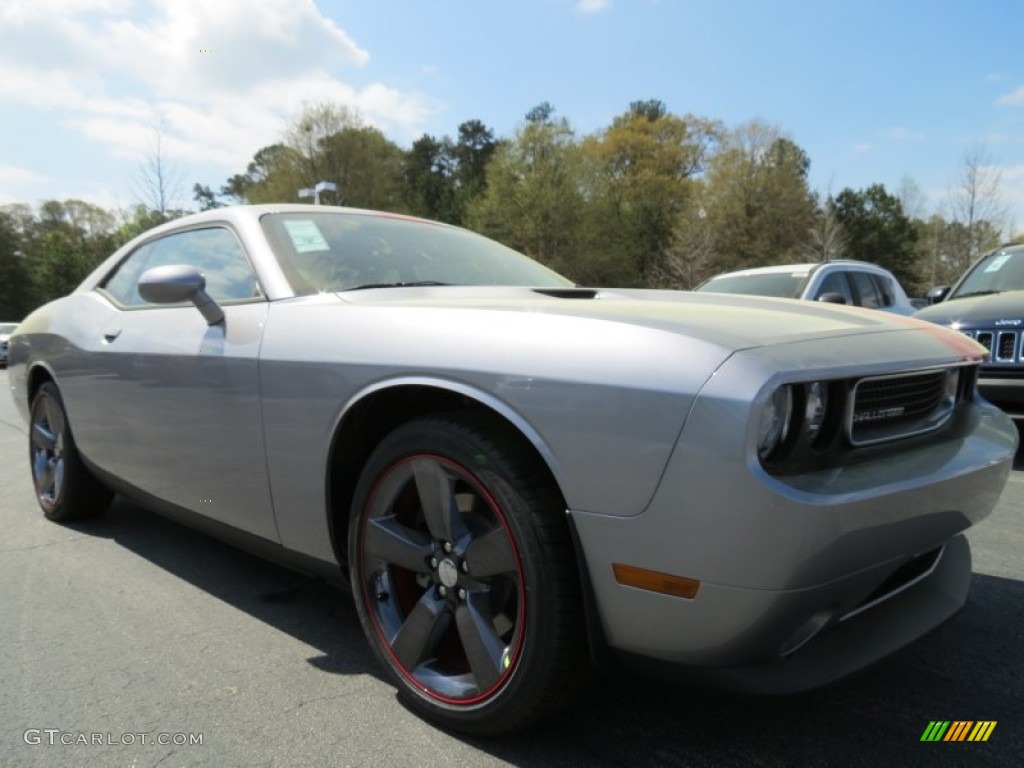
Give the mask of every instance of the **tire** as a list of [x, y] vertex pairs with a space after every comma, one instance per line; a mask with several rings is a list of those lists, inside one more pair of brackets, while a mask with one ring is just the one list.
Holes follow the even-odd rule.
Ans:
[[366, 463], [355, 492], [349, 532], [349, 562], [356, 605], [363, 628], [378, 659], [388, 671], [405, 703], [419, 715], [445, 728], [473, 735], [498, 735], [518, 730], [557, 708], [576, 692], [590, 671], [579, 582], [562, 498], [542, 463], [517, 435], [495, 419], [460, 413], [418, 419], [397, 428], [378, 445]]
[[70, 425], [58, 388], [51, 382], [45, 382], [38, 389], [32, 400], [30, 412], [29, 441], [30, 466], [36, 498], [47, 519], [60, 522], [88, 519], [100, 515], [108, 508], [113, 494], [93, 476], [83, 462], [75, 444]]

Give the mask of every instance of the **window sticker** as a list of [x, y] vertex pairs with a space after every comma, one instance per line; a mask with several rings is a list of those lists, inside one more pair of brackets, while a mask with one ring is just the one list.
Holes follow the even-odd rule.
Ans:
[[330, 250], [330, 246], [313, 220], [285, 220], [283, 224], [288, 233], [296, 252], [301, 253], [321, 252]]
[[1004, 253], [996, 257], [988, 264], [984, 270], [985, 273], [990, 273], [999, 271], [1012, 256], [1008, 253]]

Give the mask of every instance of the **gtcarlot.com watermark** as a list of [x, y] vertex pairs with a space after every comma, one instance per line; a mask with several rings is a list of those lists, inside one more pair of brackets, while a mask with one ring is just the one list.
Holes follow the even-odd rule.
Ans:
[[129, 732], [119, 733], [107, 732], [82, 732], [48, 728], [31, 728], [24, 731], [23, 739], [27, 745], [99, 746], [130, 746], [134, 745], [185, 746], [203, 745], [203, 733]]

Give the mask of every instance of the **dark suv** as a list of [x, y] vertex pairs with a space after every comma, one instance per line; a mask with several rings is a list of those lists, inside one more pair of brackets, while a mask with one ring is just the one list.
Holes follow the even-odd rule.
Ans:
[[915, 316], [958, 330], [975, 339], [988, 349], [988, 358], [979, 369], [979, 392], [1015, 419], [1024, 419], [1024, 350], [1021, 345], [1024, 334], [1024, 245], [1006, 245], [988, 254], [973, 265], [952, 288], [938, 287], [929, 293], [929, 297], [940, 302], [919, 311]]

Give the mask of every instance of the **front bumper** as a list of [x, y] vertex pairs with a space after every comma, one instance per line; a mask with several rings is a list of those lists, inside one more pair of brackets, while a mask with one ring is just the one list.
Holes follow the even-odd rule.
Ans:
[[978, 391], [985, 398], [997, 406], [1014, 419], [1024, 419], [1024, 371], [1021, 371], [1019, 376], [1009, 376], [1004, 373], [1000, 374], [993, 374], [982, 368], [979, 374], [978, 385]]
[[[828, 684], [867, 667], [912, 643], [957, 613], [963, 606], [968, 596], [971, 578], [971, 556], [967, 539], [962, 535], [952, 538], [943, 548], [933, 570], [924, 578], [866, 610], [831, 624], [808, 637], [798, 638], [802, 633], [813, 629], [814, 618], [798, 629], [793, 638], [805, 641], [791, 653], [716, 666], [700, 666], [666, 663], [634, 652], [619, 654], [626, 664], [658, 677], [711, 685], [719, 689], [752, 694], [784, 695], [805, 691]], [[800, 604], [801, 596], [791, 595], [779, 601]], [[840, 592], [843, 585], [834, 585]]]
[[[870, 461], [786, 479], [772, 477], [737, 451], [721, 424], [729, 418], [721, 402], [703, 397], [692, 413], [653, 502], [645, 512], [632, 518], [571, 511], [601, 627], [609, 647], [629, 655], [688, 668], [685, 674], [714, 679], [734, 688], [785, 693], [823, 684], [875, 662], [934, 629], [964, 605], [971, 579], [969, 546], [960, 533], [989, 514], [1001, 494], [1016, 449], [1017, 431], [1005, 414], [983, 400], [973, 403], [971, 417], [956, 436], [919, 442]], [[701, 581], [694, 599], [682, 599], [617, 583], [612, 567], [615, 562]]]

